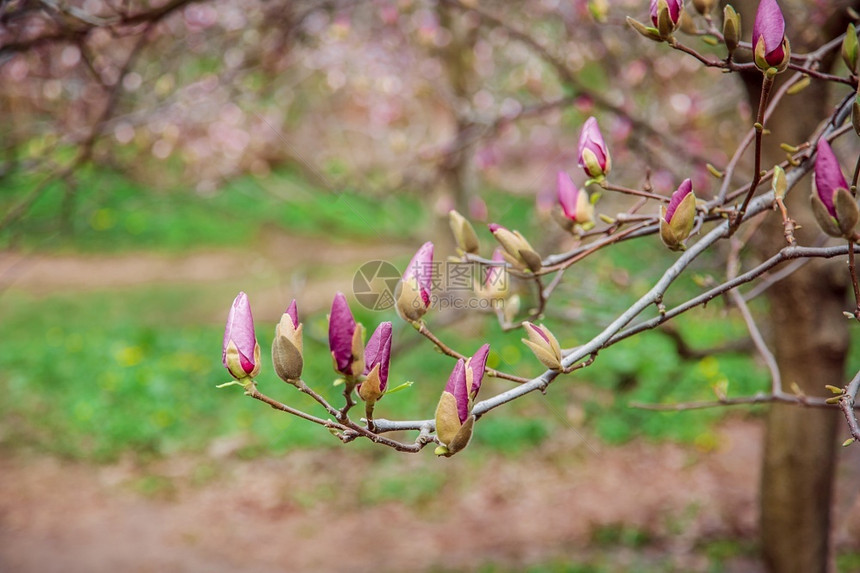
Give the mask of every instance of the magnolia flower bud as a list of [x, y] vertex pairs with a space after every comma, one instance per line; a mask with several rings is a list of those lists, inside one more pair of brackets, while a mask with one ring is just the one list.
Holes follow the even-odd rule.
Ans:
[[401, 317], [410, 322], [417, 322], [424, 316], [431, 304], [431, 294], [433, 270], [433, 260], [434, 246], [432, 242], [426, 242], [415, 254], [408, 265], [398, 286], [398, 291], [396, 295], [396, 309]]
[[644, 24], [628, 16], [626, 18], [627, 24], [640, 34], [645, 37], [651, 40], [662, 43], [664, 39], [656, 28], [647, 26]]
[[260, 373], [260, 348], [255, 336], [253, 319], [247, 295], [241, 291], [234, 300], [228, 315], [222, 347], [222, 363], [231, 375], [239, 381], [252, 379]]
[[554, 370], [563, 370], [561, 349], [557, 340], [551, 332], [544, 326], [534, 324], [526, 321], [524, 325], [528, 340], [522, 338], [522, 342], [527, 345], [542, 364], [548, 368]]
[[275, 372], [284, 381], [293, 384], [301, 378], [303, 367], [303, 345], [302, 332], [303, 326], [298, 319], [296, 302], [294, 299], [276, 326], [274, 339], [272, 345], [272, 359]]
[[511, 231], [500, 225], [493, 223], [488, 226], [491, 232], [504, 250], [503, 254], [504, 258], [514, 266], [521, 269], [528, 269], [536, 273], [542, 266], [541, 256], [534, 250], [526, 239], [517, 231]]
[[590, 201], [587, 193], [583, 190], [577, 189], [570, 176], [565, 171], [559, 171], [557, 175], [557, 193], [558, 201], [565, 218], [573, 223], [586, 227], [593, 226], [594, 216], [594, 208]]
[[489, 354], [490, 344], [484, 344], [465, 362], [468, 393], [470, 400], [474, 400], [479, 392], [485, 372], [487, 359]]
[[455, 210], [449, 211], [449, 223], [459, 250], [465, 253], [477, 253], [479, 250], [479, 241], [473, 226], [459, 213]]
[[651, 0], [650, 5], [650, 16], [653, 24], [663, 38], [669, 38], [673, 32], [677, 29], [683, 10], [684, 0]]
[[851, 117], [852, 121], [852, 125], [856, 133], [860, 136], [860, 93], [855, 95], [854, 101], [852, 105], [852, 113]]
[[364, 352], [366, 364], [364, 373], [367, 379], [357, 386], [357, 391], [359, 395], [365, 402], [374, 403], [383, 396], [387, 388], [392, 340], [392, 322], [381, 322], [368, 341]]
[[855, 27], [853, 23], [849, 23], [841, 48], [841, 55], [849, 71], [853, 74], [857, 72], [858, 48], [858, 41]]
[[775, 68], [779, 72], [785, 71], [790, 60], [790, 44], [785, 35], [785, 20], [776, 0], [760, 0], [753, 27], [752, 43], [754, 48], [754, 60], [757, 67], [764, 72], [771, 68]]
[[437, 455], [451, 456], [466, 447], [471, 438], [474, 422], [474, 418], [471, 413], [471, 403], [466, 373], [466, 366], [463, 360], [459, 359], [452, 372], [441, 396], [435, 414], [436, 434], [439, 441], [444, 445], [436, 450]]
[[811, 206], [817, 222], [824, 232], [831, 236], [838, 237], [852, 238], [854, 234], [854, 229], [860, 219], [860, 211], [856, 202], [848, 190], [848, 184], [843, 175], [837, 159], [826, 139], [819, 140], [814, 168], [814, 182], [815, 192], [811, 197]]
[[689, 237], [694, 225], [696, 213], [696, 198], [693, 192], [691, 180], [686, 178], [672, 195], [668, 206], [661, 206], [660, 235], [663, 242], [670, 250], [681, 250], [685, 248], [684, 241]]
[[724, 9], [723, 30], [723, 36], [729, 54], [733, 53], [737, 47], [739, 43], [741, 35], [741, 21], [740, 16], [731, 5], [727, 4]]
[[365, 367], [363, 338], [364, 334], [364, 329], [362, 325], [356, 323], [344, 295], [338, 291], [334, 299], [329, 317], [329, 344], [335, 371], [343, 375], [349, 383], [355, 384], [357, 377], [363, 373]]
[[772, 189], [774, 193], [774, 197], [778, 199], [784, 199], [787, 191], [787, 180], [785, 172], [778, 164], [774, 169], [772, 180]]
[[584, 124], [580, 135], [578, 147], [578, 164], [589, 177], [599, 181], [609, 174], [611, 167], [611, 158], [595, 117], [589, 117]]

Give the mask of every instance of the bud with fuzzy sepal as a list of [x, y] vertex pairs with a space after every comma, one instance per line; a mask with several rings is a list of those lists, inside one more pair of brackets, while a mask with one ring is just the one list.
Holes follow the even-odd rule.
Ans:
[[662, 38], [669, 38], [678, 27], [684, 7], [684, 0], [651, 0], [650, 5], [650, 19]]
[[364, 326], [355, 321], [344, 295], [338, 291], [334, 299], [329, 317], [329, 345], [333, 360], [334, 370], [342, 375], [346, 381], [349, 388], [354, 387], [365, 368], [364, 349]]
[[780, 8], [776, 0], [761, 0], [756, 15], [753, 26], [752, 44], [754, 49], [754, 62], [757, 67], [765, 73], [772, 68], [780, 72], [786, 69], [790, 60], [790, 44], [785, 34], [785, 21]]
[[855, 234], [854, 230], [860, 218], [860, 209], [848, 189], [848, 184], [843, 175], [839, 163], [828, 142], [823, 138], [819, 140], [814, 168], [814, 185], [815, 191], [811, 197], [811, 206], [817, 222], [824, 232], [831, 236], [848, 238], [853, 240]]
[[472, 436], [474, 418], [471, 413], [471, 403], [466, 373], [466, 366], [463, 359], [459, 359], [452, 372], [441, 396], [435, 412], [436, 435], [441, 444], [434, 452], [438, 455], [451, 456], [467, 446]]
[[626, 18], [627, 24], [644, 37], [656, 42], [662, 43], [664, 39], [656, 28], [648, 26], [628, 16]]
[[842, 57], [849, 71], [853, 74], [857, 73], [858, 51], [858, 42], [856, 29], [853, 23], [849, 23], [842, 43], [841, 52]]
[[374, 405], [385, 393], [387, 389], [391, 351], [392, 335], [392, 323], [387, 321], [379, 324], [367, 343], [365, 350], [365, 368], [364, 372], [365, 378], [356, 388], [360, 398], [365, 401], [367, 419], [371, 421]]
[[851, 115], [852, 125], [856, 134], [860, 135], [860, 91], [857, 92], [859, 93], [855, 93], [854, 101], [852, 105], [852, 113]]
[[723, 37], [730, 57], [738, 46], [741, 38], [741, 21], [740, 16], [730, 4], [727, 4], [724, 9], [723, 28]]
[[609, 173], [611, 169], [611, 158], [607, 147], [599, 128], [596, 118], [590, 116], [584, 124], [580, 134], [578, 146], [578, 164], [590, 178], [598, 182], [603, 180]]
[[294, 299], [282, 316], [275, 329], [275, 335], [272, 345], [272, 359], [275, 372], [284, 381], [295, 385], [301, 377], [303, 366], [303, 339], [302, 335], [303, 325], [299, 322], [296, 302]]
[[260, 358], [260, 348], [255, 336], [253, 318], [248, 298], [244, 292], [240, 292], [234, 300], [228, 315], [222, 347], [222, 364], [235, 379], [243, 383], [251, 382], [254, 377], [258, 375], [261, 367]]
[[672, 195], [668, 206], [661, 206], [660, 229], [660, 235], [664, 244], [671, 250], [681, 250], [685, 248], [684, 241], [689, 237], [694, 225], [696, 213], [696, 198], [692, 188], [692, 181], [686, 178]]
[[483, 344], [468, 360], [459, 359], [451, 374], [437, 406], [435, 417], [437, 438], [443, 444], [436, 449], [436, 455], [450, 456], [465, 448], [471, 438], [474, 421], [472, 414], [472, 406], [482, 384], [489, 352], [489, 344]]
[[490, 223], [489, 229], [504, 250], [502, 254], [507, 261], [511, 263], [514, 267], [525, 270], [526, 269], [536, 272], [542, 267], [542, 262], [540, 256], [531, 246], [527, 240], [517, 230], [511, 231], [497, 223]]
[[473, 254], [478, 253], [480, 244], [476, 233], [471, 223], [455, 210], [449, 211], [449, 223], [457, 245], [458, 250], [462, 253], [468, 253]]
[[548, 368], [554, 370], [561, 370], [563, 369], [560, 345], [555, 337], [548, 328], [542, 325], [536, 325], [530, 322], [525, 322], [524, 326], [528, 339], [522, 339], [522, 342], [527, 345], [542, 364]]
[[432, 242], [426, 242], [415, 254], [408, 265], [398, 286], [398, 291], [396, 295], [396, 308], [400, 316], [409, 322], [416, 323], [425, 315], [431, 304], [431, 296], [434, 246]]

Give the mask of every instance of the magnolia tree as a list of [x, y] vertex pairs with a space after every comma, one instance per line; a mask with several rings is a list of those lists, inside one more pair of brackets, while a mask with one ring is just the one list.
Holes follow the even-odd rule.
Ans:
[[[458, 262], [478, 265], [483, 270], [474, 287], [475, 295], [491, 304], [505, 329], [522, 329], [524, 343], [547, 370], [531, 379], [487, 367], [488, 343], [469, 356], [445, 343], [426, 322], [434, 295], [434, 245], [428, 241], [416, 253], [403, 274], [394, 298], [399, 316], [454, 362], [433, 415], [419, 421], [375, 417], [376, 404], [396, 388], [388, 388], [392, 323], [381, 322], [365, 344], [365, 328], [355, 321], [343, 293], [335, 294], [329, 317], [329, 345], [334, 369], [343, 388], [341, 404], [331, 403], [314, 389], [326, 381], [303, 381], [302, 325], [295, 300], [289, 306], [275, 329], [271, 361], [277, 376], [317, 402], [323, 414], [303, 411], [260, 392], [254, 379], [262, 365], [248, 297], [240, 292], [230, 310], [223, 342], [222, 363], [244, 392], [276, 409], [324, 427], [345, 443], [361, 438], [405, 452], [417, 452], [432, 444], [437, 455], [451, 456], [465, 449], [484, 414], [534, 391], [544, 392], [553, 382], [593, 363], [616, 343], [654, 328], [726, 294], [742, 315], [757, 350], [770, 370], [771, 388], [751, 396], [729, 397], [720, 391], [715, 401], [652, 406], [656, 408], [683, 409], [744, 403], [777, 402], [842, 409], [849, 433], [846, 446], [860, 439], [854, 401], [860, 388], [860, 371], [850, 380], [822, 380], [834, 395], [826, 400], [784, 390], [776, 362], [738, 286], [761, 280], [774, 281], [769, 271], [793, 261], [845, 257], [857, 304], [844, 312], [847, 319], [860, 320], [860, 297], [854, 251], [860, 214], [855, 197], [860, 161], [854, 169], [850, 185], [829, 142], [860, 133], [860, 100], [857, 96], [858, 39], [852, 24], [841, 37], [807, 54], [792, 53], [781, 8], [775, 0], [760, 0], [752, 30], [752, 43], [743, 42], [740, 17], [729, 4], [724, 9], [721, 29], [712, 17], [715, 1], [693, 1], [705, 27], [699, 30], [681, 0], [651, 0], [648, 24], [627, 17], [629, 26], [644, 37], [683, 52], [705, 65], [733, 74], [758, 69], [762, 93], [752, 128], [739, 140], [732, 158], [723, 166], [706, 166], [722, 183], [713, 196], [698, 196], [689, 177], [669, 196], [656, 192], [648, 180], [635, 188], [613, 180], [611, 154], [594, 116], [582, 125], [578, 149], [578, 165], [586, 180], [579, 189], [568, 172], [558, 172], [555, 218], [575, 239], [575, 247], [565, 252], [541, 255], [521, 233], [492, 222], [488, 227], [498, 245], [490, 256], [483, 254], [474, 228], [462, 214], [452, 210], [448, 216], [457, 248], [451, 257]], [[649, 290], [587, 342], [574, 348], [562, 348], [549, 328], [539, 323], [567, 269], [588, 257], [596, 257], [625, 241], [640, 241], [642, 249], [666, 248], [679, 253]], [[844, 85], [844, 98], [803, 142], [782, 143], [787, 158], [778, 165], [762, 165], [762, 144], [770, 115], [786, 96], [806, 88], [813, 81]], [[663, 296], [696, 259], [721, 243], [729, 243], [729, 264], [718, 283], [690, 298], [667, 307]], [[742, 268], [740, 230], [761, 217], [780, 217], [785, 242], [767, 258]], [[809, 205], [822, 232], [836, 240], [800, 244], [795, 235], [797, 225], [784, 199], [811, 170], [814, 183]], [[724, 59], [701, 54], [674, 35], [680, 26], [725, 49]], [[518, 296], [508, 289], [508, 275], [533, 284], [538, 304], [528, 312], [520, 313]], [[604, 212], [596, 198], [607, 191], [631, 197], [629, 208], [620, 212]], [[510, 382], [511, 388], [493, 396], [478, 397], [485, 375]], [[846, 67], [845, 75], [832, 75], [819, 69], [822, 60], [839, 50]], [[753, 167], [742, 186], [731, 187], [744, 155], [751, 152]], [[391, 432], [416, 431], [412, 441], [392, 439]], [[790, 76], [775, 91], [774, 82], [779, 73]], [[357, 400], [364, 403], [363, 416], [352, 412]], [[596, 1], [590, 5], [598, 14], [603, 5]]]

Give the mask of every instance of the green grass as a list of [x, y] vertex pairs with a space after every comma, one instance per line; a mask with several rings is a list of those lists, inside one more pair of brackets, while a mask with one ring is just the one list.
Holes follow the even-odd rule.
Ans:
[[[297, 234], [323, 236], [332, 241], [355, 239], [386, 239], [409, 236], [429, 220], [418, 198], [404, 193], [383, 198], [365, 196], [348, 189], [332, 192], [319, 189], [288, 170], [263, 179], [246, 176], [230, 182], [211, 194], [200, 194], [187, 189], [149, 189], [110, 170], [87, 168], [77, 174], [78, 185], [68, 218], [63, 220], [65, 188], [59, 184], [50, 185], [34, 204], [26, 216], [0, 234], [0, 247], [12, 246], [29, 249], [95, 252], [141, 250], [175, 251], [192, 247], [222, 246], [246, 247], [256, 240], [263, 229], [276, 228]], [[2, 180], [3, 195], [0, 199], [0, 212], [4, 212], [24, 198], [41, 179], [39, 174], [9, 175]]]

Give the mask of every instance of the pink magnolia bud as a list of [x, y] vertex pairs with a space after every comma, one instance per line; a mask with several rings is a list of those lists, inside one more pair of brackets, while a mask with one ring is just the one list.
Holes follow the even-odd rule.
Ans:
[[488, 356], [490, 348], [490, 344], [483, 344], [466, 362], [467, 385], [469, 392], [469, 399], [474, 400], [480, 389], [485, 371]]
[[[651, 0], [650, 5], [650, 17], [654, 27], [660, 31], [662, 35], [666, 36], [676, 29], [680, 20], [683, 9], [684, 0]], [[662, 28], [661, 30], [660, 13], [665, 9], [666, 13], [664, 17], [668, 19], [671, 28], [666, 34]]]
[[849, 186], [841, 170], [839, 163], [828, 142], [823, 138], [819, 140], [814, 168], [814, 181], [815, 193], [811, 196], [812, 207], [816, 220], [825, 232], [831, 236], [851, 238], [860, 217], [860, 211], [854, 199], [848, 190]]
[[300, 379], [303, 367], [303, 351], [302, 326], [299, 321], [296, 302], [294, 299], [282, 316], [275, 330], [275, 335], [272, 345], [272, 355], [273, 365], [276, 373], [282, 380], [294, 384]]
[[570, 176], [565, 171], [559, 171], [557, 175], [557, 193], [558, 201], [566, 218], [574, 223], [582, 225], [587, 225], [593, 223], [594, 208], [590, 201], [587, 193], [583, 190], [577, 189]]
[[433, 272], [433, 260], [434, 246], [432, 242], [427, 242], [417, 251], [408, 265], [400, 283], [396, 303], [397, 310], [401, 317], [411, 322], [419, 321], [430, 307]]
[[578, 148], [578, 164], [589, 177], [599, 180], [608, 175], [611, 168], [611, 159], [607, 148], [598, 126], [596, 118], [590, 116], [586, 121], [581, 131]]
[[660, 230], [660, 236], [665, 245], [672, 250], [681, 250], [685, 249], [684, 242], [689, 236], [694, 226], [696, 213], [696, 198], [693, 192], [691, 179], [686, 179], [672, 195], [668, 206], [661, 207]]
[[471, 438], [474, 421], [471, 411], [471, 400], [469, 396], [470, 391], [466, 371], [466, 364], [463, 360], [459, 359], [452, 372], [438, 403], [435, 415], [436, 433], [437, 437], [442, 444], [436, 451], [437, 455], [450, 456], [465, 448]]
[[780, 8], [776, 0], [761, 0], [754, 20], [752, 36], [752, 43], [754, 50], [754, 57], [756, 66], [763, 71], [773, 67], [782, 72], [787, 66], [790, 58], [790, 46], [785, 34], [785, 21]]
[[366, 364], [364, 373], [367, 379], [356, 387], [360, 397], [367, 402], [375, 402], [383, 396], [387, 388], [390, 360], [392, 337], [392, 323], [387, 321], [379, 324], [367, 343], [364, 351]]
[[247, 295], [241, 291], [234, 300], [228, 315], [222, 347], [222, 363], [231, 375], [238, 380], [253, 378], [260, 372], [260, 349], [255, 336], [253, 319]]
[[329, 343], [335, 371], [352, 380], [364, 372], [364, 365], [363, 327], [355, 321], [344, 295], [338, 292], [334, 298], [329, 319]]

